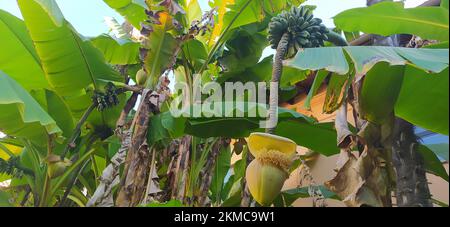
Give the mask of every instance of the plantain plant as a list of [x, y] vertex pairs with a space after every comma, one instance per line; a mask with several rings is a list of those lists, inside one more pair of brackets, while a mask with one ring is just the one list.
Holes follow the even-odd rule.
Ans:
[[[298, 88], [311, 77], [314, 81], [308, 98], [309, 102], [325, 80], [327, 87], [325, 112], [334, 113], [350, 105], [356, 110], [363, 101], [361, 118], [371, 123], [366, 129], [376, 131], [380, 125], [389, 126], [386, 116], [398, 115], [408, 121], [430, 130], [448, 135], [448, 106], [444, 97], [448, 95], [448, 76], [448, 36], [442, 35], [448, 33], [448, 2], [441, 7], [429, 7], [416, 10], [403, 8], [400, 3], [388, 3], [362, 9], [368, 14], [386, 19], [390, 8], [407, 19], [397, 21], [398, 25], [374, 26], [368, 17], [353, 11], [343, 13], [335, 18], [338, 34], [324, 26], [319, 18], [314, 18], [312, 7], [300, 6], [304, 1], [294, 0], [265, 1], [249, 0], [213, 0], [209, 11], [202, 12], [199, 2], [179, 0], [127, 1], [103, 0], [106, 4], [121, 14], [127, 21], [122, 24], [111, 18], [106, 21], [112, 32], [92, 38], [82, 37], [64, 17], [55, 0], [18, 0], [23, 20], [0, 9], [0, 113], [0, 147], [0, 205], [27, 206], [239, 206], [252, 206], [250, 191], [259, 205], [291, 206], [296, 198], [314, 196], [307, 187], [281, 191], [284, 181], [303, 163], [294, 158], [296, 146], [302, 146], [328, 157], [356, 148], [348, 139], [357, 137], [349, 128], [333, 126], [285, 108], [269, 111], [271, 117], [279, 116], [278, 126], [268, 128], [269, 135], [260, 132], [258, 119], [245, 117], [239, 118], [173, 117], [169, 110], [169, 102], [183, 95], [169, 91], [171, 82], [185, 82], [191, 90], [196, 82], [275, 82], [278, 86], [269, 94], [271, 107], [292, 99], [304, 92]], [[421, 28], [417, 35], [439, 40], [434, 50], [371, 46], [354, 48], [348, 45], [367, 41], [359, 32], [387, 35], [399, 33], [415, 33], [413, 21]], [[325, 199], [341, 199], [351, 206], [367, 205], [367, 200], [346, 201], [345, 189], [355, 181], [335, 180], [325, 186], [317, 185]], [[427, 171], [448, 180], [448, 176], [435, 154], [421, 146], [429, 161]], [[361, 100], [354, 99], [360, 94], [351, 91], [355, 81], [364, 83]], [[380, 152], [379, 140], [365, 140], [367, 149]], [[262, 60], [264, 49], [269, 46], [276, 50], [275, 58], [268, 56]], [[346, 180], [355, 168], [344, 168], [337, 174]], [[336, 126], [348, 125], [341, 112]], [[268, 184], [265, 178], [275, 178], [277, 184]], [[411, 101], [416, 89], [422, 94]], [[403, 80], [392, 79], [391, 75], [400, 75]], [[428, 108], [416, 108], [415, 102]], [[368, 138], [363, 130], [359, 137]], [[378, 85], [390, 88], [380, 91]], [[8, 201], [3, 203], [6, 194]]]

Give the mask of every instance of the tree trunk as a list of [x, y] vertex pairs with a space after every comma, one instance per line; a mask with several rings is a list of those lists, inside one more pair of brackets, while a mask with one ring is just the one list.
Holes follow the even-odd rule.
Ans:
[[414, 207], [412, 206], [428, 207], [432, 206], [430, 193], [423, 159], [421, 155], [416, 151], [419, 144], [414, 132], [414, 126], [408, 122], [398, 118], [396, 121], [395, 137], [395, 141], [393, 145], [393, 162], [396, 168], [397, 180], [397, 192], [396, 190], [397, 204], [400, 207]]
[[176, 156], [173, 162], [173, 166], [171, 169], [170, 178], [171, 193], [171, 199], [175, 199], [183, 202], [185, 198], [186, 185], [186, 181], [188, 170], [188, 166], [190, 162], [190, 153], [192, 140], [192, 136], [186, 136], [181, 139]]
[[197, 203], [196, 205], [200, 207], [205, 207], [209, 204], [208, 198], [208, 194], [214, 172], [214, 169], [217, 163], [217, 159], [221, 152], [223, 148], [227, 148], [230, 144], [230, 140], [222, 138], [214, 144], [208, 157], [206, 164], [201, 173], [200, 182], [200, 189], [197, 198]]
[[146, 89], [143, 94], [142, 101], [136, 115], [133, 123], [134, 127], [134, 130], [129, 151], [127, 156], [124, 174], [125, 177], [121, 185], [122, 186], [115, 204], [120, 207], [128, 207], [137, 206], [144, 199], [150, 165], [150, 158], [149, 148], [146, 142], [148, 128], [149, 126], [150, 116], [156, 112], [157, 107], [158, 106], [151, 102], [152, 92]]
[[[432, 206], [430, 200], [431, 196], [428, 185], [422, 157], [417, 151], [418, 142], [414, 130], [414, 126], [410, 123], [396, 117], [395, 121], [392, 150], [392, 154], [393, 164], [396, 171], [397, 178], [396, 182], [397, 190], [396, 188], [397, 206], [401, 207], [408, 206]], [[409, 43], [406, 39], [412, 40], [410, 35], [394, 35], [389, 37], [378, 36], [374, 36], [374, 44], [384, 46], [404, 46]], [[432, 0], [424, 3], [423, 6], [435, 6], [440, 4], [440, 1], [436, 1]], [[369, 6], [386, 0], [367, 0], [367, 5]]]

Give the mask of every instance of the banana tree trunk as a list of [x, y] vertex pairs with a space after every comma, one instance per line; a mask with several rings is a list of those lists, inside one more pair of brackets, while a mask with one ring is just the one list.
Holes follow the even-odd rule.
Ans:
[[395, 140], [393, 147], [393, 162], [396, 168], [397, 178], [397, 192], [396, 190], [397, 205], [401, 207], [412, 207], [416, 206], [425, 207], [430, 207], [432, 206], [430, 193], [424, 165], [423, 157], [416, 151], [419, 144], [414, 132], [414, 126], [407, 122], [401, 119], [396, 120]]
[[[401, 207], [416, 206], [432, 206], [429, 188], [422, 156], [417, 151], [417, 147], [419, 143], [414, 132], [414, 126], [410, 123], [396, 117], [394, 125], [395, 130], [393, 135], [392, 152], [392, 158], [394, 167], [396, 171], [396, 188], [397, 206]], [[405, 42], [402, 42], [405, 35], [394, 35], [389, 37], [378, 36], [374, 36], [374, 45], [391, 46], [404, 46]], [[440, 6], [440, 0], [432, 0], [424, 3], [423, 6]], [[369, 6], [386, 0], [368, 0], [366, 4]], [[408, 36], [410, 40], [412, 37]]]
[[218, 156], [219, 156], [221, 151], [225, 148], [226, 148], [230, 145], [230, 141], [226, 139], [221, 138], [219, 141], [214, 144], [208, 157], [206, 164], [201, 173], [200, 184], [200, 189], [197, 198], [197, 203], [196, 205], [200, 207], [204, 207], [208, 206], [209, 201], [208, 200], [208, 192], [211, 185], [212, 179], [214, 173], [214, 169], [216, 165]]
[[120, 207], [130, 207], [139, 205], [142, 200], [144, 199], [147, 186], [147, 181], [149, 172], [151, 155], [150, 154], [148, 145], [146, 141], [150, 118], [153, 114], [157, 112], [158, 104], [152, 102], [152, 97], [154, 94], [149, 90], [144, 90], [141, 103], [137, 112], [133, 123], [134, 127], [134, 130], [129, 151], [127, 156], [124, 174], [124, 178], [121, 184], [121, 188], [115, 204]]
[[170, 175], [169, 179], [169, 183], [171, 192], [171, 199], [175, 199], [181, 201], [185, 201], [185, 196], [187, 176], [190, 158], [190, 153], [192, 140], [192, 136], [184, 136], [180, 141], [176, 155], [173, 160], [169, 175]]

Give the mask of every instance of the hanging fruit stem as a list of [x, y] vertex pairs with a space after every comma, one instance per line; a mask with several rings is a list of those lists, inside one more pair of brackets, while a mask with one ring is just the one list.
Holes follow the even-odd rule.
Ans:
[[327, 37], [328, 39], [326, 41], [330, 42], [335, 45], [338, 46], [349, 46], [349, 43], [339, 34], [333, 31], [329, 30], [328, 34], [327, 32]]
[[81, 128], [87, 120], [90, 115], [95, 109], [97, 106], [97, 104], [91, 104], [82, 117], [76, 126], [76, 127], [71, 137], [68, 141], [66, 146], [60, 156], [61, 160], [64, 160], [65, 157], [70, 150], [71, 149], [73, 148], [73, 145], [81, 132]]
[[[282, 75], [283, 69], [283, 61], [287, 53], [289, 45], [290, 37], [289, 33], [284, 33], [278, 45], [274, 62], [272, 77], [272, 82], [275, 83], [279, 84]], [[278, 95], [272, 92], [270, 92], [270, 99], [269, 101], [270, 107], [278, 106], [279, 102]], [[269, 119], [272, 119], [277, 113], [277, 108], [271, 108], [270, 108], [269, 113]], [[273, 134], [275, 130], [275, 128], [267, 128], [266, 131], [268, 133]]]

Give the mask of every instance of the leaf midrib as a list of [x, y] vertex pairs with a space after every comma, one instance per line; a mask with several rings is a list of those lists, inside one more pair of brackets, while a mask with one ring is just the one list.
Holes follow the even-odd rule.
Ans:
[[[78, 40], [76, 35], [75, 35], [73, 30], [69, 28], [70, 33], [78, 48], [82, 56], [83, 61], [86, 66], [87, 69], [95, 90], [98, 90], [98, 87], [94, 78], [93, 73], [93, 72], [89, 63], [87, 60], [87, 59], [86, 55]], [[102, 123], [105, 124], [106, 124], [105, 116], [104, 115], [102, 111], [101, 113]]]
[[[161, 41], [159, 42], [158, 47], [155, 53], [155, 59], [153, 62], [151, 70], [150, 76], [155, 76], [156, 65], [158, 65], [159, 59], [158, 55], [159, 56], [160, 56], [162, 48], [166, 38], [167, 26], [167, 21], [165, 21], [164, 26], [162, 29], [162, 33], [163, 33], [161, 37]], [[148, 85], [149, 82], [152, 82], [153, 79], [157, 81], [155, 78], [149, 78], [147, 81], [147, 85]]]

